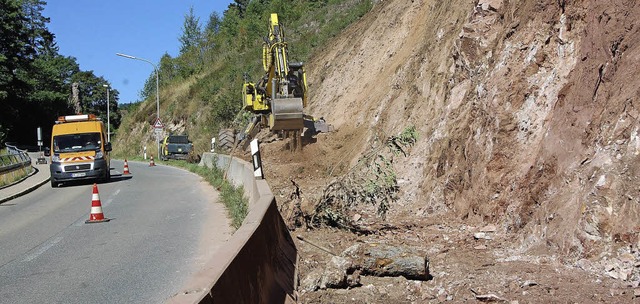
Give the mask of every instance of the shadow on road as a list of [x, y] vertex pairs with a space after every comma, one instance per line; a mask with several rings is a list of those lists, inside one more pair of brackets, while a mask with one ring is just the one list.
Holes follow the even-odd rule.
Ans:
[[86, 180], [68, 181], [60, 183], [57, 188], [76, 186], [87, 185], [91, 185], [95, 183], [99, 184], [98, 185], [102, 184], [106, 184], [119, 182], [131, 179], [134, 176], [130, 175], [124, 175], [120, 173], [121, 174], [115, 174], [111, 175], [110, 179], [108, 182], [102, 181]]
[[118, 182], [131, 179], [133, 177], [132, 175], [114, 174], [113, 176], [112, 174], [109, 182], [101, 182], [104, 183], [111, 183]]

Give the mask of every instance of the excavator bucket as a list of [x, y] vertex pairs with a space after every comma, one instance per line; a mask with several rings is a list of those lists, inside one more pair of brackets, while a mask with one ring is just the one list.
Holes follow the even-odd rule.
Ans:
[[302, 98], [277, 98], [271, 100], [271, 107], [272, 111], [269, 117], [269, 126], [271, 131], [290, 130], [302, 130], [304, 127], [303, 102]]

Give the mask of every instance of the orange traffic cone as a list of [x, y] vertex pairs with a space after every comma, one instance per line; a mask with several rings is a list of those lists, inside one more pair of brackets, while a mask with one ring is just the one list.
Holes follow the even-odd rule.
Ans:
[[155, 164], [153, 156], [151, 154], [150, 159], [150, 161], [149, 166], [152, 167], [150, 166], [155, 166]]
[[124, 163], [124, 170], [123, 174], [126, 175], [130, 174], [130, 173], [127, 160], [125, 158]]
[[109, 219], [104, 217], [104, 215], [102, 209], [98, 191], [97, 184], [94, 183], [93, 187], [92, 202], [90, 216], [89, 220], [85, 221], [85, 223], [92, 223], [107, 222], [111, 220]]

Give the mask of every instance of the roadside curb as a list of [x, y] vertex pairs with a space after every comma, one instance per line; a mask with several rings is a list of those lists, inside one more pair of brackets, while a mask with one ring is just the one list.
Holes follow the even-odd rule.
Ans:
[[[13, 199], [24, 195], [38, 188], [49, 181], [50, 177], [47, 177], [47, 178], [26, 189], [19, 192], [3, 198], [0, 198], [0, 204]], [[35, 172], [31, 174], [17, 182], [11, 185], [13, 185], [20, 183], [33, 175], [34, 175], [39, 171], [37, 168], [33, 167]]]

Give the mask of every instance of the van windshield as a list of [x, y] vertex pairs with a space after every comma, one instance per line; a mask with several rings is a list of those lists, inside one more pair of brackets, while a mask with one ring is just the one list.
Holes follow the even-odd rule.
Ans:
[[167, 140], [168, 143], [184, 144], [188, 144], [189, 142], [188, 137], [186, 136], [169, 136]]
[[53, 148], [54, 152], [62, 153], [71, 152], [76, 152], [96, 150], [100, 149], [101, 145], [101, 140], [100, 133], [86, 133], [74, 134], [58, 135], [53, 138]]

